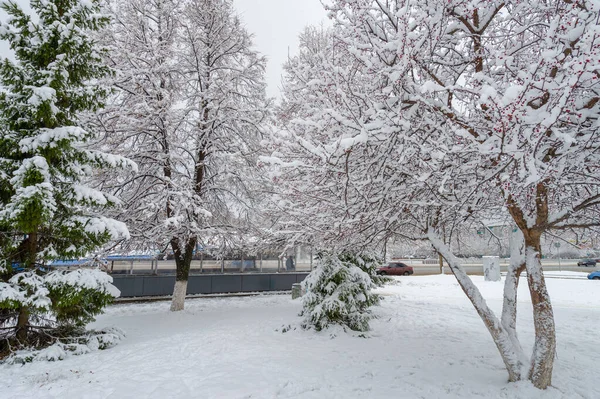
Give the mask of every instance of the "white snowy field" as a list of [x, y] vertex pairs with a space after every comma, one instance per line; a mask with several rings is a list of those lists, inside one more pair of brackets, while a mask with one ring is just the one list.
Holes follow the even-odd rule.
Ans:
[[[489, 334], [452, 276], [397, 277], [397, 284], [379, 290], [384, 297], [367, 339], [337, 330], [325, 332], [304, 331], [298, 328], [300, 303], [282, 295], [188, 300], [184, 312], [169, 313], [169, 302], [115, 305], [96, 321], [95, 327], [117, 326], [126, 332], [127, 338], [114, 348], [55, 362], [37, 362], [23, 366], [0, 366], [0, 398], [387, 398], [600, 398], [600, 281], [551, 278], [547, 280], [554, 306], [557, 325], [558, 347], [552, 388], [540, 392], [525, 382], [507, 384], [507, 374]], [[526, 282], [522, 281], [520, 289], [519, 332], [526, 347], [531, 348], [533, 329], [530, 304], [527, 299]], [[473, 276], [493, 310], [500, 312], [502, 283], [483, 282], [482, 277]], [[291, 325], [291, 331], [281, 333], [282, 326]]]

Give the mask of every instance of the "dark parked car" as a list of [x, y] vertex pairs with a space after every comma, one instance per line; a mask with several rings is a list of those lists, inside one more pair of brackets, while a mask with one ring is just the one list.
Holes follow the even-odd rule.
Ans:
[[380, 275], [412, 275], [414, 272], [413, 268], [403, 263], [391, 263], [386, 266], [379, 267], [375, 272]]
[[583, 259], [576, 264], [579, 266], [584, 266], [595, 267], [597, 263], [598, 262], [594, 259]]

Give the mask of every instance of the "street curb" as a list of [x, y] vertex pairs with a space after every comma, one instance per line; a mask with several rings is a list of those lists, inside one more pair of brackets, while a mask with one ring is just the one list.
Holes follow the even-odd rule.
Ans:
[[[277, 291], [255, 292], [234, 293], [212, 294], [201, 294], [187, 295], [186, 299], [215, 298], [243, 297], [277, 295], [290, 295], [291, 290], [287, 290], [285, 291]], [[172, 300], [171, 294], [166, 296], [155, 296], [137, 297], [117, 298], [113, 301], [113, 305], [121, 304], [163, 301]]]

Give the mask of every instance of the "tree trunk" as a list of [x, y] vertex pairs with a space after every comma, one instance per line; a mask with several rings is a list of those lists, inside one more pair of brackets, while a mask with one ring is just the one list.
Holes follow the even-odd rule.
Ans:
[[541, 236], [548, 221], [549, 210], [548, 203], [548, 189], [544, 182], [540, 182], [536, 187], [536, 193], [535, 200], [536, 212], [535, 227], [530, 227], [522, 209], [510, 195], [507, 198], [508, 209], [515, 222], [523, 234], [525, 247], [525, 257], [528, 285], [532, 302], [535, 332], [535, 341], [528, 374], [528, 378], [538, 389], [544, 389], [551, 385], [554, 358], [556, 353], [556, 338], [554, 317], [551, 302], [546, 286], [541, 263]]
[[28, 334], [29, 318], [29, 309], [26, 307], [20, 307], [17, 321], [16, 330], [16, 337], [22, 346], [26, 343]]
[[[27, 238], [21, 242], [19, 248], [20, 256], [19, 260], [22, 266], [24, 266], [27, 270], [31, 270], [35, 269], [37, 260], [38, 246], [38, 235], [36, 231], [27, 234]], [[25, 306], [20, 306], [17, 320], [17, 324], [15, 327], [16, 337], [21, 344], [25, 344], [27, 340], [30, 314], [30, 309]]]
[[[516, 329], [517, 301], [518, 285], [521, 273], [525, 268], [524, 244], [523, 237], [520, 231], [515, 232], [511, 235], [511, 255], [508, 270], [505, 281], [502, 312], [501, 323], [506, 330], [516, 351], [520, 355], [523, 366], [528, 362], [517, 335]], [[528, 370], [522, 370], [521, 376], [526, 374]]]
[[556, 340], [555, 325], [552, 306], [544, 279], [541, 263], [541, 231], [530, 231], [525, 234], [527, 279], [533, 307], [533, 311], [535, 332], [535, 343], [528, 377], [537, 388], [544, 389], [551, 385], [554, 358], [556, 353]]
[[196, 237], [189, 238], [185, 242], [185, 247], [181, 248], [180, 244], [181, 242], [179, 238], [175, 237], [171, 239], [171, 246], [174, 252], [176, 267], [176, 280], [170, 310], [173, 311], [180, 311], [184, 309], [184, 304], [187, 291], [187, 285], [190, 267], [194, 249], [195, 249], [197, 240]]
[[457, 258], [453, 255], [448, 247], [433, 233], [429, 231], [428, 238], [437, 251], [442, 254], [456, 278], [459, 284], [475, 308], [491, 335], [500, 353], [509, 375], [509, 381], [517, 381], [521, 379], [523, 366], [522, 360], [523, 356], [513, 344], [511, 339], [507, 331], [489, 307], [478, 289], [462, 268]]
[[187, 284], [188, 282], [186, 278], [185, 280], [176, 280], [175, 284], [172, 298], [172, 302], [170, 308], [171, 311], [179, 311], [184, 310], [184, 306], [187, 289]]

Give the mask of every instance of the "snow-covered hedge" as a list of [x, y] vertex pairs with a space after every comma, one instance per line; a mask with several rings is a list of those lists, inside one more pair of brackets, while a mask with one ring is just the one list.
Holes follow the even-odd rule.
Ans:
[[379, 303], [380, 297], [370, 291], [382, 282], [374, 272], [377, 263], [374, 258], [366, 258], [345, 254], [340, 255], [333, 253], [322, 252], [318, 258], [316, 266], [302, 284], [306, 293], [303, 297], [302, 324], [303, 328], [313, 328], [319, 331], [325, 329], [333, 324], [345, 326], [356, 331], [367, 331], [369, 327], [369, 321], [373, 316], [368, 308]]

